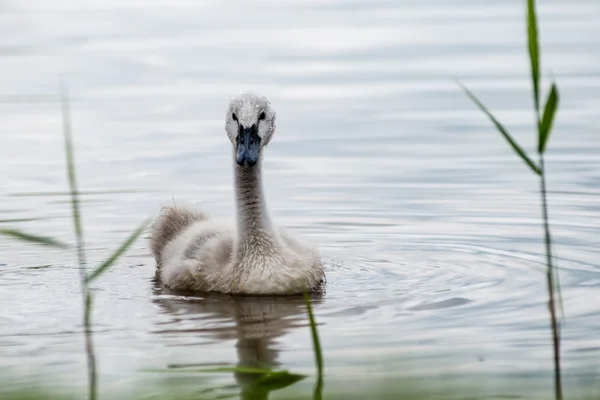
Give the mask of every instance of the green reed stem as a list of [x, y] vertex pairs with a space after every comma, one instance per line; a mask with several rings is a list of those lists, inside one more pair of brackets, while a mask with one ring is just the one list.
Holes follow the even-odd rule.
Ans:
[[539, 160], [540, 168], [542, 172], [540, 176], [540, 189], [542, 204], [542, 212], [544, 224], [547, 270], [548, 304], [550, 314], [552, 333], [554, 364], [554, 372], [555, 396], [556, 400], [563, 400], [562, 389], [560, 359], [560, 340], [559, 327], [557, 315], [555, 296], [555, 287], [554, 278], [555, 270], [552, 259], [552, 253], [551, 236], [549, 222], [547, 200], [547, 195], [545, 177], [544, 160], [543, 153], [540, 153]]
[[91, 312], [92, 296], [89, 290], [87, 275], [87, 263], [85, 251], [85, 245], [81, 217], [75, 166], [71, 124], [68, 103], [68, 94], [65, 86], [61, 84], [61, 106], [63, 121], [63, 129], [65, 141], [65, 149], [67, 169], [67, 174], [69, 183], [73, 220], [73, 225], [77, 243], [77, 253], [80, 275], [81, 292], [84, 310], [83, 321], [85, 336], [85, 348], [87, 357], [88, 373], [89, 395], [89, 400], [96, 400], [97, 394], [97, 379], [96, 364], [91, 325]]
[[313, 396], [314, 400], [322, 400], [323, 380], [323, 360], [321, 346], [316, 324], [313, 312], [309, 295], [306, 293], [304, 293], [304, 298], [307, 310], [310, 326], [314, 352], [316, 368], [317, 368], [317, 380]]
[[552, 83], [544, 106], [543, 113], [540, 115], [540, 62], [537, 21], [535, 6], [535, 0], [527, 0], [527, 27], [528, 49], [531, 71], [532, 93], [533, 97], [535, 120], [538, 138], [538, 144], [537, 149], [539, 157], [539, 165], [536, 165], [523, 149], [519, 146], [506, 129], [468, 89], [461, 85], [463, 89], [475, 104], [484, 112], [520, 158], [540, 177], [540, 189], [546, 256], [547, 270], [548, 304], [553, 344], [554, 378], [555, 400], [563, 400], [562, 392], [560, 358], [560, 336], [556, 305], [556, 296], [560, 301], [562, 311], [562, 303], [560, 289], [560, 285], [555, 284], [555, 276], [558, 283], [558, 274], [553, 264], [552, 255], [552, 246], [548, 213], [546, 182], [544, 162], [544, 154], [551, 131], [555, 114], [558, 108], [559, 100], [559, 93], [556, 84]]

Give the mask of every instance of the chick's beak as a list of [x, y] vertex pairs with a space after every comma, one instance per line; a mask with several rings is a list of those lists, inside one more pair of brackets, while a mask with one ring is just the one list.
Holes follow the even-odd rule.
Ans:
[[247, 128], [240, 125], [236, 141], [236, 162], [242, 167], [245, 163], [249, 166], [254, 166], [258, 159], [259, 145], [261, 140], [258, 134], [258, 130], [256, 124], [251, 125], [253, 126]]

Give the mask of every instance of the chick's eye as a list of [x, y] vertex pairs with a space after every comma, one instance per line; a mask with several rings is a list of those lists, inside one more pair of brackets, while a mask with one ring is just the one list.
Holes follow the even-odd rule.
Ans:
[[234, 121], [238, 121], [237, 117], [235, 113], [232, 113], [232, 118]]
[[265, 120], [266, 116], [265, 112], [262, 112], [259, 117], [259, 120]]

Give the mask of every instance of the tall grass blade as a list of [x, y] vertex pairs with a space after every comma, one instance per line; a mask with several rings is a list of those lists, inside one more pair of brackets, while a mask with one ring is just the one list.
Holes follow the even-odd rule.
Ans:
[[56, 248], [68, 248], [69, 246], [65, 243], [53, 238], [49, 237], [35, 235], [23, 232], [23, 231], [12, 229], [0, 229], [0, 234], [5, 236], [20, 240], [20, 241], [43, 245]]
[[540, 178], [540, 190], [545, 239], [547, 271], [548, 304], [551, 325], [554, 357], [554, 366], [555, 400], [562, 400], [562, 390], [560, 360], [560, 332], [557, 314], [555, 296], [559, 299], [561, 310], [564, 314], [558, 277], [553, 264], [551, 237], [549, 225], [544, 162], [544, 153], [552, 127], [554, 117], [559, 101], [558, 89], [553, 82], [544, 109], [542, 118], [540, 120], [539, 94], [540, 62], [538, 43], [537, 19], [535, 8], [535, 0], [527, 0], [527, 20], [528, 46], [531, 68], [531, 77], [533, 85], [533, 95], [535, 106], [536, 125], [538, 132], [538, 142], [539, 164], [535, 165], [532, 161], [510, 136], [504, 128], [475, 96], [461, 84], [460, 85], [466, 93], [475, 103], [490, 119], [520, 157]]
[[145, 220], [128, 238], [125, 242], [123, 242], [119, 248], [105, 261], [96, 269], [91, 273], [87, 276], [87, 282], [90, 283], [104, 273], [126, 250], [137, 240], [149, 223], [149, 220]]
[[77, 242], [77, 252], [80, 274], [80, 281], [82, 298], [84, 306], [84, 316], [85, 346], [88, 364], [88, 370], [89, 400], [96, 400], [97, 394], [97, 379], [96, 366], [92, 335], [90, 315], [91, 297], [88, 290], [87, 277], [87, 264], [85, 252], [85, 245], [80, 210], [80, 204], [77, 185], [70, 115], [68, 105], [68, 96], [66, 87], [61, 80], [60, 90], [61, 106], [63, 125], [63, 130], [65, 142], [65, 152], [67, 168], [67, 173], [70, 191], [74, 230]]
[[472, 92], [459, 82], [459, 84], [472, 101], [478, 106], [481, 111], [485, 113], [495, 126], [497, 129], [504, 137], [513, 149], [526, 164], [538, 175], [541, 173], [540, 168], [528, 157], [526, 153], [516, 142], [510, 135], [504, 127], [487, 109], [475, 96]]
[[527, 20], [528, 42], [528, 46], [531, 69], [531, 75], [533, 87], [533, 95], [537, 119], [539, 123], [539, 69], [540, 61], [539, 57], [538, 38], [537, 20], [535, 6], [535, 0], [527, 0]]
[[[78, 256], [80, 268], [85, 269], [86, 265], [86, 260], [84, 246], [84, 241], [80, 210], [80, 204], [76, 174], [72, 136], [71, 122], [68, 104], [68, 94], [65, 86], [61, 83], [61, 100], [64, 138], [67, 169], [67, 175], [69, 184], [71, 200], [74, 227], [77, 243]], [[82, 275], [85, 277], [85, 270]]]
[[538, 150], [539, 154], [544, 153], [548, 139], [550, 135], [554, 118], [555, 113], [557, 109], [559, 102], [559, 95], [557, 87], [555, 83], [553, 83], [547, 98], [544, 109], [542, 118], [539, 126], [538, 145]]
[[313, 313], [310, 298], [308, 293], [304, 293], [304, 298], [307, 309], [308, 316], [310, 325], [313, 344], [313, 348], [315, 357], [315, 361], [317, 369], [317, 382], [315, 386], [314, 394], [313, 396], [314, 400], [322, 400], [323, 378], [323, 363], [322, 352], [316, 324]]

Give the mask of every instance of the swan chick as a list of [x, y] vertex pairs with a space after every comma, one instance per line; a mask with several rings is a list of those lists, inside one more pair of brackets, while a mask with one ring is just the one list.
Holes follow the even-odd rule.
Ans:
[[248, 93], [240, 93], [230, 100], [225, 117], [225, 130], [232, 145], [236, 214], [236, 224], [232, 226], [223, 225], [209, 217], [203, 212], [179, 206], [164, 207], [151, 229], [150, 248], [157, 264], [157, 278], [167, 287], [174, 290], [217, 292], [237, 294], [294, 294], [321, 289], [325, 278], [323, 267], [317, 249], [285, 229], [276, 226], [271, 220], [264, 196], [262, 182], [262, 160], [264, 151], [274, 135], [276, 114], [266, 97]]

